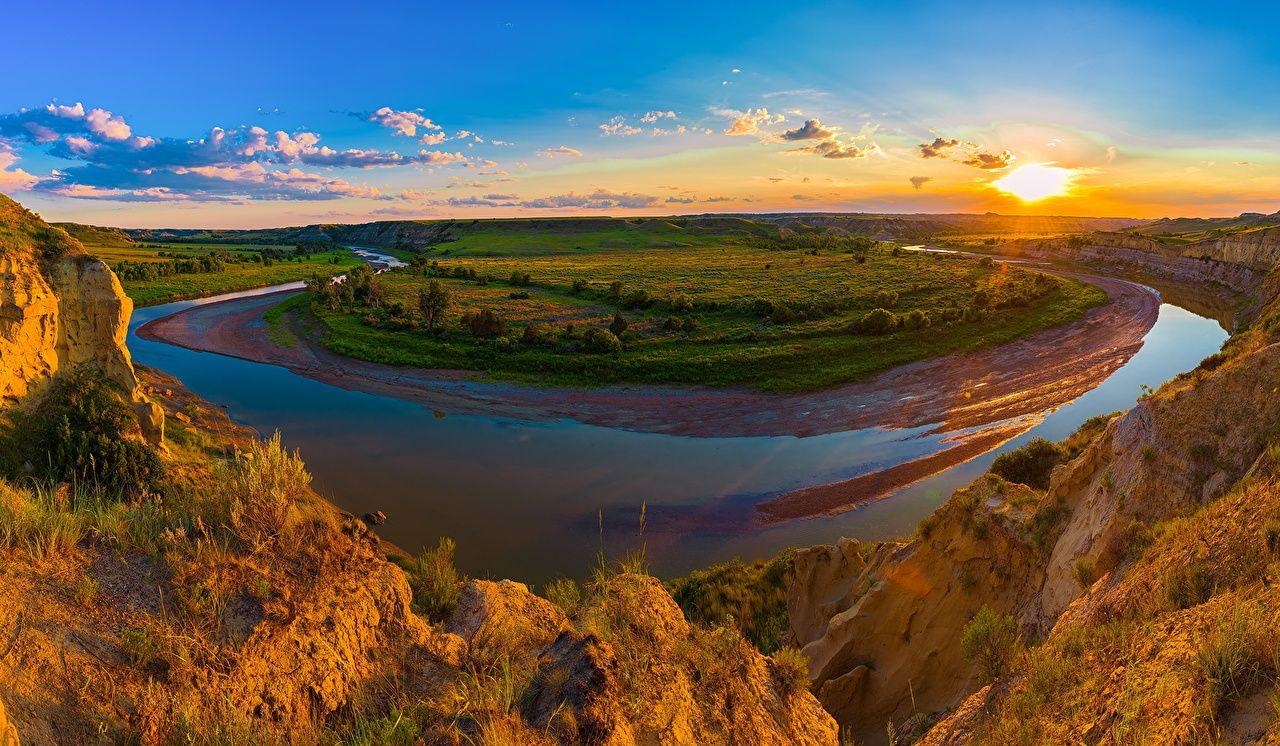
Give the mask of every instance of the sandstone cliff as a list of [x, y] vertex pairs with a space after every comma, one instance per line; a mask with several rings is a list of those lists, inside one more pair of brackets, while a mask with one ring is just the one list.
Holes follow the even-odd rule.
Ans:
[[109, 268], [101, 261], [84, 255], [82, 246], [60, 229], [51, 227], [10, 199], [0, 194], [0, 407], [12, 405], [30, 395], [38, 395], [57, 373], [85, 363], [94, 363], [134, 402], [144, 436], [157, 445], [163, 438], [163, 419], [157, 407], [140, 391], [125, 341], [132, 304]]
[[[1229, 704], [1258, 716], [1245, 699], [1278, 680], [1276, 661], [1249, 664], [1248, 680], [1217, 685], [1200, 669], [1203, 638], [1216, 634], [1213, 619], [1239, 606], [1217, 597], [1218, 591], [1244, 586], [1251, 613], [1272, 624], [1277, 615], [1267, 570], [1256, 570], [1258, 549], [1280, 551], [1280, 540], [1253, 538], [1274, 515], [1275, 486], [1250, 487], [1275, 471], [1274, 435], [1280, 423], [1280, 345], [1274, 332], [1280, 309], [1273, 301], [1274, 275], [1251, 280], [1261, 316], [1249, 331], [1235, 335], [1220, 354], [1172, 381], [1111, 422], [1077, 458], [1054, 469], [1047, 492], [1036, 492], [989, 475], [956, 494], [908, 541], [864, 547], [852, 541], [799, 553], [789, 607], [793, 635], [813, 660], [811, 678], [820, 700], [851, 732], [870, 743], [884, 742], [887, 726], [920, 735], [920, 722], [951, 714], [927, 739], [930, 743], [992, 742], [1130, 742], [1105, 727], [1150, 728], [1156, 742], [1186, 742], [1229, 734], [1223, 706], [1198, 707], [1192, 694], [1171, 710], [1125, 687], [1127, 674], [1104, 656], [1076, 650], [1080, 640], [1137, 615], [1147, 627], [1125, 627], [1122, 636], [1146, 684], [1159, 692], [1161, 675], [1203, 693], [1225, 685]], [[960, 653], [962, 632], [983, 607], [1012, 620], [1023, 648], [1004, 676], [983, 689], [977, 666]], [[1212, 539], [1223, 510], [1246, 524], [1216, 549]], [[1169, 248], [1147, 246], [1140, 250], [1167, 269], [1191, 261]], [[1071, 676], [1052, 667], [1066, 649], [1082, 669]], [[1188, 558], [1215, 556], [1210, 568], [1179, 575]], [[1114, 698], [1123, 694], [1149, 708], [1125, 711]], [[1015, 724], [1034, 719], [1037, 737], [1028, 740]], [[1079, 698], [1076, 710], [1062, 711], [1057, 696]], [[1066, 680], [1056, 695], [1042, 679], [1046, 675]], [[1054, 730], [1054, 718], [1068, 720], [1076, 730]], [[1276, 717], [1274, 712], [1252, 727], [1257, 735]], [[1182, 599], [1150, 604], [1142, 595]], [[1051, 642], [1042, 648], [1033, 643], [1047, 633]], [[1075, 250], [1103, 252], [1093, 245]]]

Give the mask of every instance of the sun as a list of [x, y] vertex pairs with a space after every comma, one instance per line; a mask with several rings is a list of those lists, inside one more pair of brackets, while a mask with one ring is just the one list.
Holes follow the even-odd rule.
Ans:
[[1065, 195], [1069, 192], [1075, 177], [1075, 171], [1049, 164], [1025, 164], [992, 183], [1000, 191], [1016, 196], [1024, 202], [1034, 202], [1050, 197]]

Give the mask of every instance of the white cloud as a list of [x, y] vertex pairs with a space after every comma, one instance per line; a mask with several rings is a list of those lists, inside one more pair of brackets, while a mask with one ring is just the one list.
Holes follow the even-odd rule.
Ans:
[[554, 148], [543, 148], [538, 151], [539, 155], [546, 158], [555, 158], [559, 156], [576, 157], [583, 157], [583, 153], [576, 149], [562, 145]]
[[428, 130], [438, 130], [443, 129], [421, 113], [421, 110], [407, 111], [399, 111], [386, 106], [378, 109], [368, 116], [368, 121], [377, 123], [393, 131], [394, 135], [414, 137], [419, 127]]
[[620, 115], [612, 118], [606, 123], [599, 125], [599, 128], [603, 136], [630, 136], [639, 134], [643, 131], [641, 129], [627, 124], [624, 117]]

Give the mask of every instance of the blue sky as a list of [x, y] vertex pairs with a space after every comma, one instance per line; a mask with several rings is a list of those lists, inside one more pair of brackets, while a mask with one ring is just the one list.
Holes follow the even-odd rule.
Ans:
[[[471, 215], [809, 210], [1070, 212], [1084, 214], [1211, 214], [1276, 209], [1280, 185], [1280, 42], [1262, 30], [1273, 11], [1255, 4], [1093, 3], [652, 3], [644, 4], [223, 3], [193, 8], [154, 2], [107, 9], [102, 3], [18, 1], [4, 10], [11, 31], [0, 55], [11, 76], [0, 90], [0, 188], [54, 218], [138, 225], [273, 225], [324, 220]], [[1026, 203], [993, 187], [1002, 174], [1035, 162], [1069, 170], [1071, 188], [1047, 200]], [[209, 140], [217, 126], [228, 143], [223, 154], [177, 152], [177, 143]], [[379, 109], [421, 117], [413, 134]], [[265, 132], [268, 148], [247, 146], [254, 126]], [[949, 144], [933, 158], [919, 148], [937, 138]]]

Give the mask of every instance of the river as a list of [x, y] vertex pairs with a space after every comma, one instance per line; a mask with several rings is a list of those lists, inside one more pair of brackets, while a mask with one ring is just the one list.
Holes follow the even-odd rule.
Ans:
[[811, 436], [708, 438], [634, 432], [564, 420], [536, 422], [438, 411], [391, 397], [346, 390], [277, 367], [142, 339], [133, 333], [142, 324], [200, 304], [300, 287], [296, 284], [138, 309], [131, 320], [129, 345], [136, 360], [174, 375], [199, 396], [226, 408], [231, 417], [266, 434], [279, 429], [288, 445], [301, 450], [319, 492], [352, 513], [383, 510], [390, 517], [379, 533], [413, 552], [444, 535], [457, 539], [459, 567], [471, 575], [538, 583], [555, 576], [582, 577], [603, 550], [613, 558], [643, 542], [654, 572], [665, 577], [734, 557], [752, 558], [848, 536], [874, 540], [904, 536], [954, 490], [982, 473], [998, 453], [1015, 448], [1035, 437], [1061, 439], [1089, 417], [1131, 407], [1146, 385], [1155, 387], [1219, 349], [1227, 334], [1218, 322], [1165, 302], [1141, 349], [1099, 386], [1046, 416], [1037, 426], [999, 448], [905, 488], [888, 498], [836, 516], [796, 520], [766, 528], [740, 522], [714, 523], [695, 519], [711, 504], [721, 513], [747, 514], [751, 505], [787, 490], [842, 480], [936, 452], [943, 438], [926, 427], [904, 430], [873, 428]]

